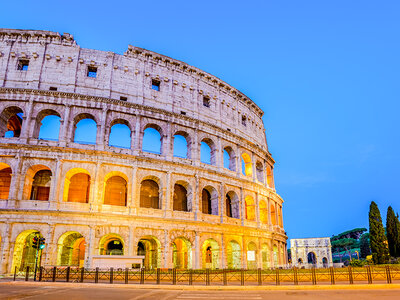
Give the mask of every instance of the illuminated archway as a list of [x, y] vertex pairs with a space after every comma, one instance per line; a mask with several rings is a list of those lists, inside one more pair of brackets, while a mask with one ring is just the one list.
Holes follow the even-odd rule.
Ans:
[[204, 269], [208, 268], [209, 269], [218, 269], [220, 266], [220, 260], [219, 256], [220, 250], [218, 243], [213, 239], [210, 238], [205, 241], [202, 246], [202, 268]]
[[100, 242], [99, 253], [101, 255], [124, 255], [124, 243], [122, 237], [116, 234], [109, 234], [101, 238]]
[[246, 219], [251, 221], [255, 221], [256, 218], [255, 213], [255, 204], [254, 199], [250, 196], [246, 196], [245, 199], [245, 207]]
[[267, 205], [265, 201], [261, 200], [259, 203], [260, 217], [260, 222], [263, 224], [268, 224], [268, 212]]
[[277, 266], [278, 268], [279, 262], [278, 254], [279, 256], [278, 249], [278, 248], [275, 244], [273, 247], [273, 260], [275, 269]]
[[247, 247], [247, 269], [256, 269], [257, 267], [257, 247], [255, 243], [254, 242], [250, 242]]
[[190, 241], [185, 238], [181, 237], [176, 239], [175, 240], [172, 245], [173, 254], [172, 256], [174, 268], [181, 269], [188, 269], [192, 268], [192, 252], [191, 245]]
[[233, 240], [229, 242], [227, 246], [227, 263], [228, 269], [240, 269], [242, 265], [241, 262], [241, 248], [239, 244], [235, 241]]
[[262, 264], [262, 268], [265, 269], [269, 268], [270, 266], [269, 248], [267, 244], [265, 243], [261, 246]]
[[67, 202], [74, 202], [87, 203], [89, 202], [90, 184], [91, 179], [90, 174], [87, 170], [80, 168], [73, 168], [67, 172], [65, 177], [64, 190], [63, 200]]
[[155, 238], [150, 236], [145, 236], [147, 237], [142, 237], [139, 241], [137, 245], [137, 255], [144, 256], [145, 256], [144, 261], [143, 267], [147, 269], [155, 269], [161, 266], [161, 245], [159, 241]]
[[78, 232], [66, 232], [59, 238], [58, 243], [57, 265], [64, 266], [72, 266], [83, 267], [85, 258], [85, 247], [86, 245], [84, 237]]
[[252, 168], [252, 163], [250, 155], [247, 153], [242, 153], [241, 158], [242, 156], [242, 174], [246, 176], [252, 176], [253, 171]]
[[38, 254], [38, 263], [41, 259], [42, 251], [38, 251], [32, 247], [33, 243], [33, 238], [36, 237], [41, 238], [42, 236], [39, 231], [35, 230], [25, 230], [18, 235], [16, 239], [14, 248], [12, 266], [11, 271], [14, 271], [16, 267], [18, 271], [25, 271], [28, 265], [31, 271], [35, 270], [34, 269], [36, 258], [36, 254]]
[[10, 187], [12, 174], [12, 170], [9, 165], [8, 165], [4, 163], [0, 163], [0, 199], [7, 200], [9, 197]]

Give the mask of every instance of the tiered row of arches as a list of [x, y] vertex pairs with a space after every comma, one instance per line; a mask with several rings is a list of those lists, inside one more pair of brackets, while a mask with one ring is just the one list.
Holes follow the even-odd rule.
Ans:
[[194, 129], [175, 125], [169, 126], [153, 119], [136, 116], [130, 119], [121, 113], [112, 112], [99, 116], [86, 112], [76, 112], [73, 116], [69, 106], [61, 112], [55, 105], [48, 105], [53, 108], [31, 108], [34, 112], [29, 111], [30, 118], [23, 109], [17, 106], [9, 106], [3, 109], [0, 115], [0, 137], [13, 138], [23, 137], [56, 142], [66, 144], [71, 143], [83, 146], [86, 145], [107, 145], [111, 152], [112, 148], [137, 149], [148, 153], [192, 160], [198, 159], [201, 163], [218, 166], [227, 170], [240, 173], [252, 180], [257, 181], [273, 188], [274, 186], [272, 172], [273, 168], [263, 159], [247, 150], [227, 142], [220, 142], [217, 137], [213, 137], [209, 134], [202, 133], [197, 137]]

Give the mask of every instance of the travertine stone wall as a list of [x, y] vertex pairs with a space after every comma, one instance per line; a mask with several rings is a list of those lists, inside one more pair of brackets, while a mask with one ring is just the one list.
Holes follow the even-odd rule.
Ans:
[[[181, 236], [191, 243], [192, 268], [202, 268], [202, 244], [210, 238], [218, 243], [220, 268], [227, 267], [227, 248], [230, 241], [235, 241], [241, 246], [241, 267], [247, 267], [247, 249], [249, 243], [256, 243], [257, 267], [275, 267], [286, 263], [286, 238], [282, 220], [282, 200], [275, 190], [272, 173], [274, 162], [268, 150], [262, 119], [263, 113], [256, 104], [239, 91], [214, 76], [180, 61], [143, 49], [131, 46], [123, 55], [102, 51], [80, 48], [71, 35], [42, 31], [0, 29], [0, 114], [13, 106], [23, 111], [21, 137], [10, 138], [0, 137], [0, 169], [11, 166], [12, 174], [8, 199], [0, 199], [1, 272], [11, 271], [17, 238], [21, 233], [36, 230], [43, 235], [48, 243], [44, 251], [42, 264], [56, 265], [60, 241], [67, 232], [79, 232], [86, 241], [85, 266], [91, 267], [91, 256], [99, 254], [101, 239], [110, 234], [118, 235], [123, 241], [125, 255], [136, 255], [138, 241], [145, 236], [152, 236], [159, 242], [161, 267], [172, 267], [172, 243]], [[91, 175], [89, 203], [73, 203], [64, 201], [64, 188], [68, 171], [80, 167]], [[105, 178], [114, 171], [127, 180], [127, 206], [103, 205]], [[52, 172], [49, 201], [29, 200], [29, 186], [37, 166], [44, 166]], [[159, 183], [161, 209], [139, 208], [140, 182], [150, 177]], [[74, 143], [74, 128], [83, 115], [91, 115], [97, 125], [96, 145]], [[38, 140], [41, 121], [50, 111], [55, 111], [62, 118], [58, 141]], [[131, 147], [127, 149], [108, 146], [110, 130], [116, 120], [123, 120], [131, 131]], [[162, 154], [142, 152], [143, 132], [149, 126], [157, 126], [162, 138]], [[191, 208], [188, 212], [172, 211], [173, 188], [176, 182], [184, 182], [190, 194]], [[184, 133], [188, 142], [188, 158], [173, 157], [173, 137], [176, 132]], [[212, 187], [216, 195], [213, 199], [213, 215], [201, 214], [201, 192], [204, 187]], [[205, 138], [213, 144], [213, 165], [200, 162], [200, 144]], [[236, 195], [231, 204], [237, 208], [238, 214], [234, 219], [225, 215], [225, 196], [230, 192]], [[240, 157], [246, 152], [251, 159], [253, 173], [249, 177], [242, 174]], [[255, 220], [245, 219], [245, 200], [250, 195], [255, 203]], [[231, 171], [223, 167], [223, 151], [228, 146], [233, 161]], [[263, 200], [269, 216], [261, 221], [258, 207]], [[17, 70], [20, 60], [29, 60], [28, 71]], [[97, 78], [87, 77], [88, 67], [97, 67]], [[152, 79], [160, 81], [160, 91], [152, 90]], [[203, 96], [210, 98], [210, 108], [203, 105]]]
[[[292, 265], [298, 267], [310, 267], [313, 265], [318, 268], [327, 267], [333, 266], [332, 253], [331, 248], [330, 237], [324, 238], [316, 238], [294, 239], [290, 240], [291, 247]], [[313, 255], [310, 253], [313, 253], [315, 258], [315, 264], [312, 264], [312, 259], [310, 256], [310, 264], [309, 261], [309, 255]]]

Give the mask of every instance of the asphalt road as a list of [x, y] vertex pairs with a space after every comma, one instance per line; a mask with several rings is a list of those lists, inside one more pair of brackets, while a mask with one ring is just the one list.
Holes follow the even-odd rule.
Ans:
[[304, 290], [214, 290], [210, 289], [204, 290], [181, 290], [159, 289], [143, 289], [126, 287], [110, 286], [97, 286], [89, 284], [84, 285], [52, 284], [37, 285], [29, 283], [9, 284], [0, 284], [0, 299], [39, 299], [43, 300], [52, 299], [60, 300], [87, 299], [94, 299], [98, 300], [103, 299], [144, 299], [148, 300], [179, 299], [183, 300], [194, 299], [199, 299], [218, 300], [222, 299], [239, 300], [259, 300], [266, 299], [270, 300], [303, 299], [318, 299], [329, 300], [336, 299], [345, 300], [349, 299], [364, 300], [371, 299], [376, 300], [380, 299], [389, 300], [400, 300], [400, 288], [392, 289], [356, 289]]

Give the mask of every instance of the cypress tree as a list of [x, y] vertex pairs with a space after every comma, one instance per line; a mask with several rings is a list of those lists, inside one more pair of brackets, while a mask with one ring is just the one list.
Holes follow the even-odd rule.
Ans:
[[395, 256], [398, 257], [400, 257], [400, 225], [399, 216], [397, 213], [396, 218], [396, 226], [398, 235], [397, 238], [397, 252]]
[[386, 243], [387, 242], [385, 234], [379, 209], [376, 203], [373, 200], [370, 205], [369, 216], [370, 245], [373, 257], [374, 263], [378, 264], [387, 263], [389, 258], [389, 254], [388, 249]]
[[397, 225], [398, 220], [396, 217], [394, 212], [391, 206], [389, 206], [387, 212], [386, 225], [387, 237], [389, 252], [392, 257], [396, 257], [398, 254], [399, 250], [398, 248], [399, 244], [399, 240], [398, 223]]

